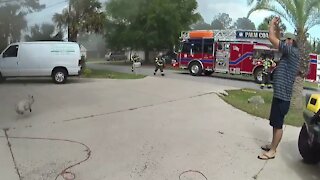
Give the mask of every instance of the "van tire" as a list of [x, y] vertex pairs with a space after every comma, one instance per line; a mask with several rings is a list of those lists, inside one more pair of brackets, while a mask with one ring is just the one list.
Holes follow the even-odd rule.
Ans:
[[308, 142], [309, 140], [309, 136], [307, 130], [306, 125], [305, 123], [301, 129], [299, 136], [298, 145], [299, 151], [304, 160], [305, 163], [310, 164], [317, 164], [320, 160], [320, 153], [319, 148], [316, 144], [312, 146], [310, 146]]
[[4, 78], [0, 72], [0, 83], [4, 82], [6, 80], [5, 76]]
[[201, 64], [198, 62], [192, 62], [191, 64], [190, 62], [189, 68], [188, 66], [189, 71], [192, 76], [198, 76], [202, 74], [203, 70]]
[[68, 75], [67, 70], [63, 68], [56, 68], [58, 69], [54, 69], [52, 75], [52, 79], [54, 82], [54, 83], [58, 84], [62, 84], [66, 83]]

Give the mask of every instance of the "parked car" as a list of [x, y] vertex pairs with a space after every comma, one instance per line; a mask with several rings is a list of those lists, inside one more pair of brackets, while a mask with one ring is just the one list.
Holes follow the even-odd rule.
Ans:
[[177, 60], [177, 54], [175, 52], [171, 51], [170, 51], [166, 53], [162, 56], [165, 60], [165, 63], [173, 64], [173, 62]]
[[315, 164], [319, 162], [320, 160], [320, 94], [314, 94], [310, 95], [306, 95], [306, 104], [307, 108], [304, 112], [304, 118], [305, 122], [301, 129], [299, 137], [298, 144], [299, 151], [301, 155], [306, 163]]
[[1, 53], [0, 58], [0, 81], [4, 81], [6, 78], [23, 77], [47, 76], [52, 78], [55, 83], [59, 84], [66, 83], [68, 76], [76, 76], [80, 74], [81, 66], [82, 62], [81, 61], [80, 47], [77, 43], [67, 42], [42, 42], [29, 42], [15, 43], [10, 45]]
[[124, 52], [111, 52], [105, 55], [105, 59], [108, 61], [124, 60], [128, 59], [127, 58], [127, 57]]

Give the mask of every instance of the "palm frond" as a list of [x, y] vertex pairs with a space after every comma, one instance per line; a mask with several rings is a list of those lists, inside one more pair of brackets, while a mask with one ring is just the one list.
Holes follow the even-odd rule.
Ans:
[[266, 10], [274, 13], [278, 15], [287, 21], [296, 29], [304, 29], [304, 32], [307, 32], [311, 28], [316, 25], [320, 24], [320, 0], [262, 0], [258, 1], [251, 0], [247, 0], [247, 2], [250, 6], [254, 4], [253, 8], [248, 12], [248, 18], [253, 12], [261, 10]]
[[[268, 6], [269, 3], [267, 3], [264, 1], [258, 1], [252, 8], [252, 10], [251, 8], [247, 14], [247, 18], [249, 18], [249, 17], [253, 12], [261, 10], [265, 10], [263, 9]], [[250, 5], [252, 5], [254, 1], [255, 0], [252, 0]], [[250, 0], [248, 0], [249, 3]]]
[[318, 0], [308, 0], [307, 2], [306, 0], [305, 12], [309, 12], [313, 10], [314, 9], [316, 11], [320, 9], [320, 1]]
[[318, 11], [316, 12], [312, 12], [314, 13], [310, 14], [310, 18], [307, 20], [305, 29], [308, 30], [315, 26], [320, 24], [320, 12]]
[[265, 2], [260, 1], [260, 3], [257, 3], [256, 6], [251, 9], [248, 13], [248, 17], [254, 12], [256, 11], [263, 10], [269, 11], [274, 13], [278, 15], [287, 21], [292, 25], [295, 25], [295, 22], [291, 20], [291, 15], [287, 13], [287, 12], [283, 10], [278, 8], [277, 6], [273, 5], [268, 2], [264, 1]]
[[305, 16], [308, 17], [306, 23], [306, 29], [308, 30], [314, 26], [320, 24], [319, 22], [320, 16], [320, 1], [318, 0], [307, 0], [306, 3], [304, 13], [305, 11]]
[[247, 4], [250, 5], [252, 5], [254, 2], [254, 0], [247, 0]]

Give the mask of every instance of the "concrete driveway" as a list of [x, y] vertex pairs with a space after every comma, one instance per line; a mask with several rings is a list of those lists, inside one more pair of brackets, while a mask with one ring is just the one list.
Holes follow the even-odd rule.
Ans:
[[[222, 180], [237, 179], [242, 180], [255, 179], [268, 180], [272, 179], [315, 180], [320, 178], [320, 167], [306, 165], [302, 162], [297, 147], [299, 128], [286, 126], [283, 140], [275, 160], [263, 161], [257, 159], [257, 155], [261, 153], [260, 146], [268, 142], [271, 136], [271, 130], [266, 120], [254, 117], [232, 107], [221, 100], [216, 93], [233, 88], [211, 84], [157, 77], [148, 77], [140, 80], [98, 80], [76, 79], [65, 85], [53, 85], [50, 80], [28, 81], [10, 81], [0, 85], [0, 126], [2, 130], [0, 136], [0, 169], [1, 179], [12, 180], [40, 180], [44, 179], [55, 180], [70, 179], [74, 178], [78, 180], [182, 180]], [[16, 115], [14, 111], [14, 104], [31, 93], [36, 98], [32, 113], [21, 116]]]

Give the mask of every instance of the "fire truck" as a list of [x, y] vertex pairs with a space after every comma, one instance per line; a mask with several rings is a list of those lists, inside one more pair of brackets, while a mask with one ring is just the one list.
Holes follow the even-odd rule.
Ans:
[[[180, 49], [177, 56], [177, 61], [173, 63], [173, 67], [179, 67], [183, 69], [188, 69], [191, 75], [196, 76], [203, 74], [210, 75], [214, 72], [218, 73], [241, 74], [245, 74], [252, 75], [257, 83], [262, 82], [263, 60], [267, 58], [273, 59], [276, 62], [280, 60], [281, 54], [275, 49], [273, 49], [268, 37], [268, 31], [244, 30], [196, 30], [192, 31], [182, 32], [180, 39], [181, 40]], [[273, 71], [276, 67], [271, 70]]]

